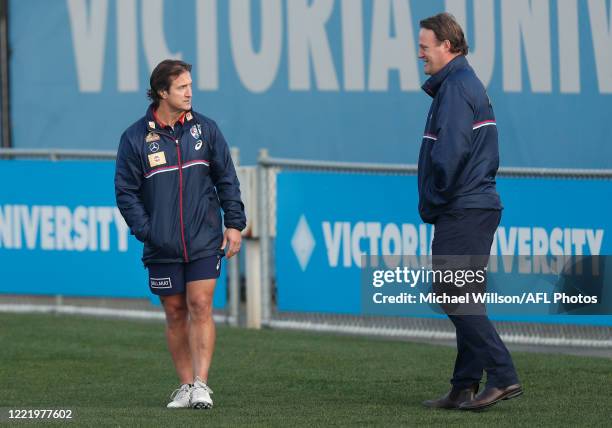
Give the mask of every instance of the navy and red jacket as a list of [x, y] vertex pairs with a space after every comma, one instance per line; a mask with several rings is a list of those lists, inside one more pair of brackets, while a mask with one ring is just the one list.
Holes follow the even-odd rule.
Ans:
[[160, 263], [186, 262], [213, 255], [224, 254], [220, 249], [223, 240], [220, 207], [224, 213], [224, 223], [227, 228], [244, 229], [246, 222], [238, 181], [227, 143], [217, 125], [214, 121], [193, 111], [187, 112], [172, 128], [157, 121], [151, 105], [145, 115], [126, 130], [121, 137], [117, 155], [115, 177], [115, 189], [117, 205], [132, 233], [145, 244], [142, 259], [145, 264]]
[[502, 206], [496, 187], [495, 177], [499, 166], [498, 134], [493, 109], [484, 87], [463, 55], [453, 59], [437, 73], [429, 78], [421, 88], [433, 98], [429, 112], [419, 156], [418, 171], [419, 207], [420, 217], [427, 223], [434, 223], [440, 214], [456, 209], [473, 208], [501, 210]]

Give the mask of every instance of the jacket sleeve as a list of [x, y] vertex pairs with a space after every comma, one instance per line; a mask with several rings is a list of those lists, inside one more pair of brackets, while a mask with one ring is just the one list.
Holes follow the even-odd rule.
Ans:
[[216, 189], [224, 215], [224, 223], [226, 228], [233, 228], [242, 231], [246, 226], [246, 218], [240, 192], [240, 185], [230, 153], [229, 148], [220, 130], [215, 122], [212, 122], [212, 147], [211, 177]]
[[150, 220], [141, 198], [140, 194], [143, 178], [143, 173], [139, 156], [135, 152], [125, 132], [121, 138], [116, 161], [115, 180], [115, 192], [117, 205], [132, 233], [140, 241], [145, 242], [149, 239], [150, 233]]
[[449, 202], [454, 195], [457, 181], [470, 155], [474, 112], [464, 90], [459, 82], [448, 82], [438, 95], [440, 99], [436, 119], [435, 130], [437, 138], [431, 149], [432, 171], [427, 184], [428, 199], [435, 205], [443, 205]]

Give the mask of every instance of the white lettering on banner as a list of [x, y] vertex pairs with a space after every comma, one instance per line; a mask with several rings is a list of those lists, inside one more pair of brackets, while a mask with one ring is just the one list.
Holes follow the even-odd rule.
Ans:
[[73, 46], [80, 92], [100, 92], [102, 85], [102, 80], [104, 65], [104, 58], [107, 27], [108, 0], [91, 0], [88, 14], [86, 0], [67, 0]]
[[522, 88], [522, 46], [525, 53], [532, 91], [547, 93], [552, 92], [551, 61], [550, 51], [551, 47], [550, 35], [549, 6], [549, 1], [511, 0], [501, 0], [503, 69], [503, 87], [506, 92], [520, 92]]
[[[379, 0], [374, 3], [369, 76], [369, 89], [373, 91], [388, 91], [388, 84], [389, 70], [398, 69], [400, 78], [400, 86], [403, 91], [418, 91], [420, 87], [420, 81], [417, 64], [417, 60], [411, 14], [408, 2], [404, 0]], [[395, 28], [395, 37], [391, 37], [391, 21]]]
[[116, 7], [117, 21], [117, 53], [118, 91], [123, 92], [138, 91], [139, 87], [138, 76], [138, 53], [137, 44], [138, 40], [137, 25], [133, 25], [137, 22], [137, 9], [136, 0], [122, 0], [121, 7]]
[[91, 207], [79, 206], [72, 210], [66, 206], [45, 206], [5, 205], [0, 207], [0, 248], [9, 249], [25, 249], [32, 250], [39, 249], [47, 251], [95, 251], [99, 250], [106, 252], [111, 251], [111, 238], [115, 238], [117, 252], [124, 252], [128, 251], [128, 237], [129, 229], [119, 211], [116, 207]]
[[[373, 255], [371, 256], [376, 256], [380, 254], [379, 247], [378, 243], [381, 235], [382, 224], [375, 222], [367, 222], [367, 236], [369, 239], [369, 243], [368, 254]], [[357, 266], [361, 266], [360, 260], [356, 264]]]
[[[36, 245], [37, 229], [38, 231], [39, 223], [40, 207], [34, 205], [31, 210], [26, 206], [22, 205], [15, 209], [15, 213], [18, 210], [26, 240], [26, 247], [29, 249], [34, 249]], [[18, 230], [20, 229], [14, 229], [14, 236], [19, 235]]]
[[54, 246], [54, 238], [53, 234], [54, 230], [53, 219], [53, 207], [49, 206], [41, 206], [41, 218], [40, 245], [41, 249], [46, 250], [52, 250]]
[[474, 21], [473, 25], [474, 31], [473, 37], [469, 38], [467, 22], [467, 9], [466, 0], [446, 0], [446, 10], [453, 14], [464, 30], [466, 38], [470, 41], [470, 46], [468, 60], [477, 73], [484, 85], [488, 87], [493, 75], [493, 70], [495, 63], [495, 41], [496, 39], [494, 26], [495, 24], [494, 0], [474, 0], [473, 15], [474, 13]]
[[289, 87], [294, 90], [309, 90], [311, 81], [310, 76], [311, 65], [314, 72], [317, 89], [336, 92], [339, 88], [325, 26], [331, 15], [334, 5], [334, 0], [314, 0], [309, 4], [309, 0], [292, 0], [287, 2], [288, 25]]
[[322, 226], [326, 249], [327, 249], [328, 261], [330, 267], [334, 267], [338, 266], [338, 261], [339, 253], [341, 242], [341, 234], [342, 222], [333, 222], [333, 231], [331, 228], [332, 223], [328, 222], [323, 222]]
[[196, 22], [200, 23], [196, 27], [197, 74], [197, 88], [200, 90], [215, 90], [219, 89], [218, 54], [217, 0], [196, 0]]
[[[142, 2], [141, 15], [141, 26], [143, 34], [142, 38], [145, 54], [151, 72], [157, 64], [163, 60], [168, 58], [177, 59], [182, 59], [182, 52], [172, 53], [168, 48], [163, 30], [164, 26], [163, 20], [165, 15], [164, 10], [163, 0], [147, 0]], [[118, 3], [117, 7], [121, 7]]]
[[117, 234], [118, 240], [117, 247], [120, 252], [127, 252], [128, 248], [128, 240], [129, 228], [122, 216], [120, 212], [116, 207], [112, 209], [114, 224], [117, 230]]
[[[257, 93], [268, 91], [277, 79], [285, 50], [287, 56], [288, 90], [293, 91], [340, 91], [340, 85], [334, 60], [342, 63], [342, 88], [346, 91], [390, 91], [389, 72], [397, 71], [401, 91], [419, 91], [421, 78], [416, 53], [418, 40], [410, 0], [372, 0], [365, 9], [363, 0], [233, 0], [224, 3], [217, 0], [195, 0], [195, 11], [184, 15], [193, 17], [193, 23], [181, 22], [181, 25], [193, 25], [197, 68], [193, 86], [203, 91], [220, 91], [219, 37], [226, 37], [241, 84], [248, 90]], [[548, 0], [472, 0], [471, 5], [465, 0], [446, 0], [446, 9], [457, 16], [464, 28], [473, 28], [473, 35], [467, 33], [469, 45], [477, 47], [470, 52], [469, 59], [486, 86], [490, 83], [494, 70], [502, 70], [503, 91], [549, 93], [553, 91], [553, 81], [558, 81], [560, 93], [581, 93], [581, 42], [591, 42], [599, 93], [612, 93], [612, 24], [612, 8], [607, 0], [558, 0], [552, 8]], [[117, 90], [121, 92], [139, 91], [139, 40], [150, 71], [162, 58], [182, 58], [181, 52], [170, 52], [164, 30], [164, 0], [115, 0]], [[106, 41], [108, 37], [109, 0], [66, 0], [79, 89], [83, 92], [101, 92], [104, 79]], [[261, 8], [261, 42], [258, 50], [253, 46], [251, 33], [251, 12], [258, 4]], [[558, 60], [553, 62], [551, 53], [552, 21], [558, 25]], [[330, 19], [338, 11], [339, 37], [330, 39]], [[579, 26], [579, 13], [589, 14], [590, 34]], [[225, 34], [218, 20], [227, 16], [230, 32]], [[371, 19], [369, 35], [364, 33], [366, 18]], [[553, 79], [552, 63], [558, 68], [558, 79]], [[468, 10], [472, 10], [473, 25], [468, 27]], [[496, 55], [496, 36], [502, 49], [501, 55]], [[219, 5], [229, 8], [227, 14], [219, 13]], [[527, 74], [522, 75], [524, 58]], [[282, 49], [285, 37], [288, 41], [286, 49]], [[496, 64], [497, 57], [501, 57], [501, 64]], [[526, 77], [530, 85], [523, 84]]]
[[98, 236], [96, 232], [97, 228], [96, 219], [96, 207], [88, 207], [88, 237], [89, 235], [88, 244], [88, 249], [91, 251], [98, 251]]
[[100, 249], [103, 251], [109, 251], [110, 244], [109, 241], [109, 223], [113, 220], [111, 208], [97, 208], [97, 219], [99, 223], [100, 229], [100, 235], [99, 233], [100, 241]]
[[280, 5], [280, 0], [261, 0], [261, 40], [259, 52], [255, 52], [251, 35], [251, 5], [249, 1], [241, 0], [230, 0], [230, 28], [232, 52], [237, 71], [241, 81], [246, 88], [255, 93], [265, 92], [275, 80], [280, 62], [282, 45], [282, 15]]
[[342, 261], [342, 267], [350, 267], [354, 266], [361, 267], [363, 255], [374, 256], [371, 261], [376, 264], [378, 255], [390, 256], [407, 255], [416, 255], [417, 244], [420, 250], [425, 249], [420, 255], [429, 254], [432, 234], [426, 225], [421, 224], [418, 230], [414, 224], [403, 224], [372, 222], [357, 222], [353, 224], [349, 222], [335, 222], [323, 221], [321, 225], [327, 253], [327, 259], [330, 267], [339, 267], [340, 250], [343, 256]]
[[[351, 243], [350, 250], [350, 254], [352, 254], [352, 261], [354, 265], [359, 266], [361, 265], [360, 261], [362, 256], [366, 254], [366, 252], [361, 250], [361, 241], [366, 235], [366, 226], [364, 222], [357, 222], [353, 228], [352, 233], [350, 232], [350, 228], [346, 227], [346, 225], [344, 229], [345, 233], [343, 238], [346, 242], [349, 238]], [[350, 259], [345, 257], [345, 264], [350, 265]], [[348, 246], [343, 247], [348, 250]], [[345, 253], [349, 253], [348, 251]]]
[[600, 93], [612, 93], [612, 52], [610, 48], [612, 44], [612, 4], [606, 14], [606, 0], [589, 0], [588, 3], [589, 14], [591, 26], [593, 45]]
[[75, 209], [73, 217], [74, 225], [74, 229], [75, 235], [73, 241], [74, 247], [76, 251], [84, 251], [89, 245], [87, 221], [86, 220], [88, 217], [88, 211], [86, 207], [79, 206]]
[[579, 32], [577, 0], [566, 0], [557, 2], [559, 31], [558, 32], [560, 87], [561, 93], [580, 93], [580, 86], [579, 39]]
[[341, 6], [342, 16], [342, 32], [344, 87], [346, 91], [363, 91], [365, 88], [365, 68], [364, 45], [363, 22], [363, 4], [362, 0], [342, 0]]
[[10, 248], [13, 244], [13, 230], [11, 226], [12, 224], [12, 216], [13, 210], [8, 210], [4, 211], [0, 210], [0, 244], [4, 243], [4, 246], [9, 246]]
[[[395, 267], [400, 260], [397, 256], [414, 255], [430, 255], [434, 231], [433, 227], [423, 224], [416, 225], [408, 223], [402, 224], [358, 221], [354, 223], [343, 221], [322, 221], [321, 226], [329, 267], [361, 267], [363, 255], [372, 256], [372, 262], [376, 263], [379, 256], [383, 256], [386, 266]], [[603, 243], [604, 229], [567, 228], [556, 227], [551, 230], [541, 227], [512, 227], [500, 226], [494, 236], [491, 251], [492, 255], [511, 256], [497, 258], [508, 273], [512, 268], [513, 256], [526, 257], [528, 261], [533, 259], [533, 266], [520, 259], [520, 271], [547, 272], [545, 258], [531, 256], [546, 256], [600, 255]], [[494, 265], [491, 271], [498, 271]]]
[[402, 239], [400, 230], [396, 224], [390, 223], [384, 228], [382, 238], [382, 251], [381, 251], [383, 255], [402, 255]]
[[[518, 258], [520, 273], [542, 272], [547, 273], [555, 270], [544, 257], [531, 257], [547, 255], [556, 256], [593, 255], [600, 255], [604, 236], [604, 229], [562, 228], [556, 227], [549, 232], [543, 227], [508, 227], [500, 226], [494, 236], [491, 252], [492, 255], [499, 255], [504, 257], [493, 258], [494, 263], [490, 267], [492, 272], [498, 272], [501, 259], [501, 266], [505, 272], [511, 272], [513, 268], [514, 256]], [[550, 263], [562, 263], [565, 259], [551, 260]]]
[[72, 216], [68, 207], [62, 206], [58, 206], [55, 210], [56, 227], [55, 246], [56, 250], [73, 250], [73, 245], [71, 237], [72, 223]]
[[351, 260], [352, 262], [351, 253], [352, 246], [350, 245], [351, 241], [350, 237], [351, 233], [351, 227], [350, 223], [346, 222], [347, 223], [343, 223], [342, 232], [343, 230], [343, 237], [342, 241], [344, 245], [343, 246], [343, 266], [351, 266]]
[[604, 229], [562, 228], [553, 228], [549, 233], [545, 228], [537, 227], [508, 227], [500, 226], [494, 236], [491, 252], [492, 255], [578, 255], [584, 255], [587, 249], [589, 255], [600, 255], [604, 234]]

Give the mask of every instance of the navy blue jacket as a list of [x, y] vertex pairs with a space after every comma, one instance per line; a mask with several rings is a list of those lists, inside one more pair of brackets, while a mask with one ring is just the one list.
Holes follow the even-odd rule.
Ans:
[[126, 130], [121, 137], [116, 161], [115, 188], [117, 205], [132, 233], [144, 243], [143, 260], [144, 264], [159, 263], [186, 262], [213, 255], [221, 255], [222, 235], [220, 206], [224, 213], [224, 223], [227, 228], [244, 229], [246, 222], [243, 205], [241, 201], [239, 183], [226, 141], [214, 121], [193, 111], [187, 112], [174, 128], [164, 127], [156, 122], [151, 105], [145, 115]]
[[429, 78], [421, 88], [433, 98], [428, 116], [420, 151], [418, 167], [419, 211], [421, 218], [428, 223], [434, 223], [439, 215], [454, 209], [473, 208], [501, 210], [502, 206], [496, 188], [495, 178], [499, 165], [498, 135], [494, 113], [485, 89], [464, 56], [460, 55], [451, 61], [437, 73]]

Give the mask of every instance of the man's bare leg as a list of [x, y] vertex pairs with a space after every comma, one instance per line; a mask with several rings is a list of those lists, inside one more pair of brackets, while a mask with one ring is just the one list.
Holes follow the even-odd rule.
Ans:
[[166, 318], [166, 334], [169, 351], [172, 357], [179, 380], [181, 384], [191, 384], [194, 378], [193, 365], [189, 343], [189, 333], [188, 308], [185, 294], [180, 294], [169, 296], [161, 296]]
[[187, 306], [189, 310], [189, 342], [193, 365], [193, 374], [205, 382], [208, 380], [208, 374], [211, 363], [214, 350], [216, 336], [215, 325], [213, 320], [212, 305], [213, 296], [216, 283], [216, 279], [209, 279], [205, 280], [193, 281], [187, 283]]

